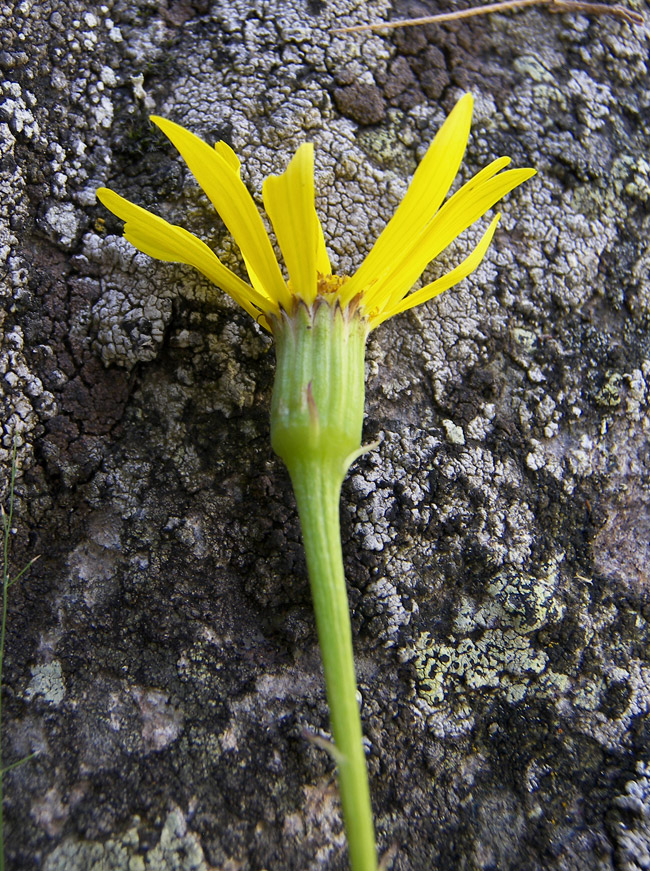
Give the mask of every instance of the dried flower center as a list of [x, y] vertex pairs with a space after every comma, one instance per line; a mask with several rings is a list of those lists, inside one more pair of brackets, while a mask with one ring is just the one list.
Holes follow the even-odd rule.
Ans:
[[317, 276], [317, 294], [320, 296], [325, 296], [338, 293], [343, 285], [349, 280], [349, 276], [342, 276], [330, 274], [325, 275], [319, 272]]

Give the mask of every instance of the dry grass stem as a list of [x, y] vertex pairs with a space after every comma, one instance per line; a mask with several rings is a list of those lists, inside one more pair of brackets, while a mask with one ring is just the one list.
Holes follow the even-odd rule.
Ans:
[[418, 18], [368, 24], [333, 29], [331, 33], [354, 33], [428, 24], [433, 23], [443, 23], [482, 15], [519, 9], [532, 6], [547, 6], [553, 13], [584, 13], [590, 15], [611, 15], [625, 21], [630, 24], [642, 25], [644, 20], [642, 15], [624, 6], [618, 4], [612, 5], [601, 3], [584, 2], [584, 0], [499, 0], [501, 1], [461, 10]]

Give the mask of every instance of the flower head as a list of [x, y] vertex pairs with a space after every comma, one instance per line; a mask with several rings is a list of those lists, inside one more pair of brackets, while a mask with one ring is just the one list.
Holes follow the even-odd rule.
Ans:
[[282, 311], [291, 312], [300, 300], [311, 307], [319, 297], [344, 308], [353, 307], [373, 328], [394, 315], [425, 302], [461, 281], [479, 265], [491, 241], [500, 216], [496, 215], [474, 249], [453, 270], [416, 291], [409, 293], [429, 263], [503, 196], [535, 173], [533, 169], [502, 170], [511, 162], [507, 156], [494, 160], [444, 202], [462, 161], [469, 135], [473, 101], [468, 93], [460, 99], [431, 144], [414, 175], [405, 196], [358, 270], [351, 277], [333, 274], [320, 221], [315, 210], [313, 144], [301, 144], [282, 175], [268, 177], [263, 184], [263, 201], [286, 266], [288, 281], [283, 274], [256, 204], [240, 177], [240, 162], [231, 148], [222, 141], [212, 147], [176, 123], [153, 115], [152, 119], [176, 147], [240, 247], [249, 277], [249, 284], [225, 266], [206, 244], [183, 228], [171, 224], [104, 187], [96, 191], [100, 201], [126, 223], [124, 236], [139, 250], [159, 260], [187, 263], [198, 269], [269, 330]]

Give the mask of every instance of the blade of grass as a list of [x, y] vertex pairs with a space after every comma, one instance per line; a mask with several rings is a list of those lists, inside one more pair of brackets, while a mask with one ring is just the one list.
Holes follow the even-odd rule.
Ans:
[[2, 769], [2, 775], [3, 775], [16, 768], [22, 765], [37, 755], [35, 752], [33, 752], [11, 764]]
[[4, 855], [4, 818], [3, 814], [4, 794], [4, 775], [23, 764], [33, 757], [33, 753], [5, 767], [3, 766], [2, 747], [2, 703], [3, 671], [8, 609], [8, 591], [12, 584], [19, 580], [34, 563], [39, 556], [35, 557], [12, 578], [9, 577], [9, 549], [13, 520], [15, 496], [16, 464], [16, 455], [17, 445], [14, 439], [11, 457], [11, 468], [8, 499], [8, 511], [5, 511], [4, 506], [0, 506], [0, 514], [2, 518], [2, 599], [0, 623], [0, 871], [4, 871], [5, 866]]

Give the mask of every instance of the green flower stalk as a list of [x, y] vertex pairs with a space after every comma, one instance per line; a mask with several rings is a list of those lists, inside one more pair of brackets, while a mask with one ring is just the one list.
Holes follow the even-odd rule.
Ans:
[[289, 469], [300, 517], [326, 683], [343, 810], [348, 836], [351, 868], [372, 870], [376, 867], [376, 852], [368, 783], [357, 700], [352, 641], [339, 528], [339, 506], [342, 481], [350, 464], [360, 454], [364, 401], [364, 351], [368, 331], [366, 323], [335, 304], [318, 298], [310, 308], [299, 302], [292, 317], [285, 313], [271, 321], [276, 347], [277, 364], [271, 409], [271, 445]]
[[416, 291], [409, 292], [428, 264], [503, 196], [535, 173], [532, 169], [506, 170], [507, 156], [494, 160], [445, 201], [461, 162], [470, 132], [472, 97], [462, 96], [425, 154], [399, 207], [354, 276], [333, 274], [314, 200], [313, 145], [301, 144], [283, 174], [265, 179], [262, 198], [286, 266], [285, 278], [254, 201], [240, 178], [240, 162], [223, 141], [212, 147], [176, 123], [157, 117], [151, 118], [177, 148], [240, 247], [250, 282], [246, 282], [225, 266], [203, 241], [102, 187], [96, 193], [104, 205], [125, 221], [125, 237], [138, 249], [158, 259], [191, 264], [217, 284], [274, 336], [277, 361], [271, 412], [271, 444], [289, 470], [299, 511], [324, 670], [342, 807], [352, 871], [377, 871], [377, 859], [367, 772], [357, 700], [351, 628], [342, 559], [339, 520], [340, 488], [350, 464], [362, 453], [361, 438], [364, 402], [364, 355], [368, 332], [390, 317], [425, 302], [464, 279], [481, 263], [500, 218], [496, 215], [473, 250], [451, 271]]

